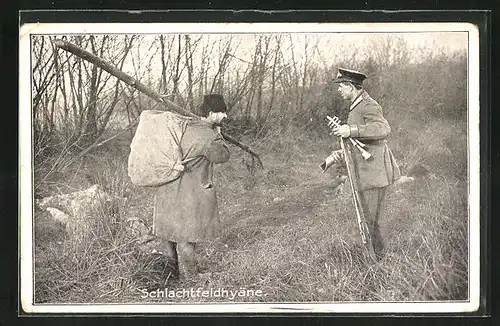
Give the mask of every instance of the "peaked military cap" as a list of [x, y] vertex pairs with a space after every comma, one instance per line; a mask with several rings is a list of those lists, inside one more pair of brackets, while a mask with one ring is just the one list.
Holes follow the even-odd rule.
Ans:
[[362, 85], [363, 81], [368, 77], [366, 75], [358, 71], [341, 68], [339, 68], [338, 71], [337, 75], [332, 82], [337, 83], [348, 82], [359, 85]]
[[211, 94], [207, 95], [204, 95], [203, 102], [201, 105], [202, 110], [208, 113], [209, 111], [216, 112], [225, 112], [227, 111], [227, 107], [225, 102], [223, 96], [219, 94]]

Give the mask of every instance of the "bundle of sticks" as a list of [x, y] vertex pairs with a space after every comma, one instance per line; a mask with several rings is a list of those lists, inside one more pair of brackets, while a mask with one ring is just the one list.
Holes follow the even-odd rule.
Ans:
[[[366, 149], [365, 151], [366, 144], [362, 143], [362, 142], [355, 138], [348, 137], [354, 147], [358, 149], [365, 160], [369, 160], [372, 156]], [[329, 116], [327, 116], [328, 126], [333, 129], [331, 135], [335, 129], [339, 128], [341, 125], [341, 121], [338, 117], [334, 116], [333, 118]]]

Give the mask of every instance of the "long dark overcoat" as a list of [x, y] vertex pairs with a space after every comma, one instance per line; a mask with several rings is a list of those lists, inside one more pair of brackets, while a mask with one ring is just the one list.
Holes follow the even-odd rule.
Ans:
[[372, 159], [368, 160], [364, 160], [360, 152], [348, 142], [352, 155], [355, 166], [355, 172], [357, 181], [355, 185], [359, 191], [387, 186], [395, 182], [400, 176], [400, 170], [394, 157], [386, 141], [391, 131], [389, 124], [383, 115], [381, 106], [374, 100], [369, 95], [366, 91], [363, 91], [359, 97], [353, 101], [350, 107], [347, 124], [351, 127], [351, 137], [358, 139], [367, 145], [366, 150], [372, 154]]
[[212, 124], [202, 120], [194, 120], [189, 123], [181, 141], [181, 145], [183, 152], [183, 160], [194, 158], [185, 165], [185, 171], [178, 179], [158, 187], [155, 198], [154, 223], [154, 232], [158, 237], [175, 242], [199, 242], [216, 236], [219, 230], [219, 215], [216, 191], [213, 181], [213, 169], [214, 163], [222, 163], [229, 160], [229, 151], [220, 135], [213, 129]]

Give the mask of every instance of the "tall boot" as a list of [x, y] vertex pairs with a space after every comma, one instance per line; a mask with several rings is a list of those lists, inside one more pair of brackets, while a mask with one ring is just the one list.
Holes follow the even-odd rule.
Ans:
[[368, 241], [371, 241], [371, 243], [375, 252], [376, 258], [379, 262], [382, 259], [385, 253], [384, 250], [384, 239], [382, 238], [379, 226], [379, 219], [381, 215], [384, 197], [385, 195], [385, 187], [381, 188], [375, 188], [367, 190], [361, 192], [362, 196], [362, 205], [370, 235]]
[[191, 279], [197, 275], [197, 271], [195, 255], [195, 243], [191, 242], [177, 242], [177, 251], [179, 271], [179, 275], [181, 280]]
[[384, 214], [384, 209], [385, 199], [387, 187], [379, 188], [374, 220], [373, 240], [373, 244], [378, 260], [381, 260], [385, 256], [386, 252], [386, 240], [382, 234], [380, 228], [380, 222], [385, 223], [386, 221]]
[[171, 241], [167, 241], [165, 244], [165, 254], [167, 258], [175, 262], [177, 262], [177, 258], [176, 243]]
[[170, 241], [166, 241], [164, 245], [165, 251], [165, 255], [167, 262], [168, 270], [174, 277], [178, 277], [179, 273], [178, 266], [178, 257], [176, 248], [177, 246], [175, 242]]
[[384, 241], [381, 235], [380, 229], [378, 223], [376, 222], [372, 224], [374, 225], [370, 231], [371, 239], [372, 243], [376, 256], [377, 260], [381, 260], [384, 256], [385, 254], [385, 250]]

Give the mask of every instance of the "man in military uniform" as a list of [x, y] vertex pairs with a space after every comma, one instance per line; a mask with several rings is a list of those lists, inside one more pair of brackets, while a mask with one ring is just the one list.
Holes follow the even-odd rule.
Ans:
[[183, 161], [190, 161], [185, 165], [183, 174], [177, 179], [159, 187], [156, 191], [154, 217], [154, 233], [165, 241], [167, 256], [178, 262], [179, 274], [181, 279], [186, 279], [197, 275], [197, 270], [195, 258], [195, 247], [196, 243], [215, 237], [220, 230], [219, 223], [219, 216], [216, 191], [212, 180], [214, 164], [227, 162], [230, 156], [228, 148], [219, 132], [219, 126], [222, 120], [227, 117], [225, 100], [218, 94], [204, 95], [204, 101], [198, 108], [198, 114], [203, 118], [190, 121], [180, 142], [183, 155]]
[[[352, 175], [355, 190], [359, 193], [360, 203], [367, 221], [368, 228], [375, 253], [379, 258], [383, 255], [384, 247], [384, 240], [379, 229], [379, 222], [383, 217], [382, 211], [384, 199], [387, 187], [395, 182], [400, 176], [400, 170], [392, 153], [386, 142], [386, 138], [390, 135], [391, 129], [383, 114], [381, 106], [363, 89], [363, 81], [367, 78], [363, 73], [347, 69], [339, 68], [337, 76], [334, 80], [343, 99], [349, 100], [349, 111], [347, 123], [334, 129], [334, 135], [345, 138], [349, 137], [357, 139], [366, 145], [366, 150], [373, 156], [366, 161], [357, 149], [352, 147], [351, 142], [345, 142], [350, 149], [353, 164]], [[335, 162], [342, 162], [344, 153], [341, 149], [332, 153]]]

